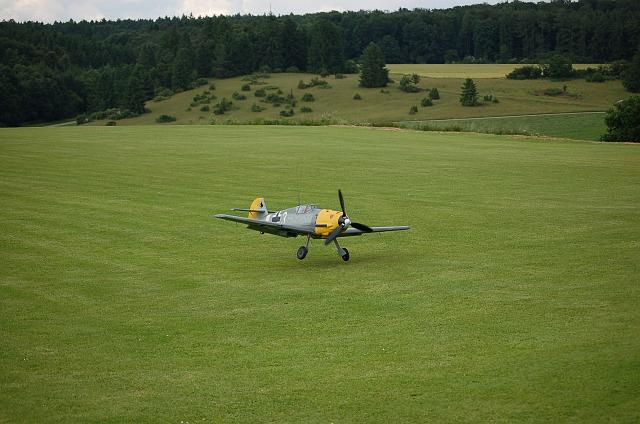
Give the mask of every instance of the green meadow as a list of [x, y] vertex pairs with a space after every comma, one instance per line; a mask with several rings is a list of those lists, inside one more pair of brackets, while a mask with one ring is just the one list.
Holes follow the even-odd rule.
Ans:
[[[366, 127], [162, 126], [0, 129], [0, 422], [536, 422], [638, 422], [640, 418], [640, 146], [474, 134], [377, 130]], [[342, 188], [351, 218], [369, 225], [412, 225], [410, 231], [342, 239], [352, 258], [345, 264], [332, 249], [315, 240], [304, 262], [294, 256], [303, 241], [263, 235], [210, 216], [233, 207], [248, 207], [253, 198], [263, 195], [270, 210], [293, 206], [298, 199], [337, 209], [337, 188]]]
[[608, 131], [605, 122], [605, 113], [595, 112], [572, 112], [564, 114], [508, 116], [504, 117], [468, 118], [418, 121], [414, 122], [409, 121], [400, 123], [405, 127], [419, 129], [474, 132], [497, 134], [516, 134], [598, 141], [602, 135]]

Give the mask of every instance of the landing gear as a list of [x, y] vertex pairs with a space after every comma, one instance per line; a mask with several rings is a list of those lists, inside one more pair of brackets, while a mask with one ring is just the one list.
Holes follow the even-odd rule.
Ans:
[[345, 248], [343, 248], [344, 254], [341, 256], [342, 260], [346, 262], [349, 261], [350, 256], [349, 255], [349, 251]]
[[333, 240], [337, 250], [337, 252], [344, 262], [349, 261], [350, 255], [349, 257], [349, 252], [346, 248], [341, 248], [338, 242], [337, 238]]
[[299, 260], [303, 260], [306, 256], [309, 250], [309, 248], [311, 237], [307, 235], [307, 240], [305, 246], [300, 246], [300, 247], [297, 252], [297, 257]]

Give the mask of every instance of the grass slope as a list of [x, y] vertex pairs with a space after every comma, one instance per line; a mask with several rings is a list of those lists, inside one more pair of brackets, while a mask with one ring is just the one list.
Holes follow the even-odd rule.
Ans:
[[[458, 101], [463, 80], [455, 78], [424, 78], [419, 85], [423, 88], [438, 88], [441, 97], [433, 107], [420, 107], [420, 101], [427, 93], [407, 93], [400, 91], [395, 83], [386, 88], [387, 93], [383, 93], [378, 89], [366, 89], [358, 86], [358, 75], [349, 75], [344, 79], [326, 78], [333, 88], [327, 89], [314, 88], [306, 89], [297, 89], [298, 81], [302, 79], [308, 82], [315, 74], [272, 74], [270, 78], [262, 80], [266, 84], [253, 86], [251, 92], [240, 92], [241, 86], [245, 83], [240, 77], [214, 81], [217, 88], [213, 93], [219, 98], [214, 103], [223, 97], [230, 99], [234, 90], [246, 95], [248, 100], [234, 101], [236, 109], [218, 117], [211, 112], [201, 112], [199, 106], [188, 110], [195, 95], [204, 91], [206, 87], [180, 93], [165, 101], [146, 103], [151, 112], [132, 119], [118, 121], [118, 125], [141, 124], [155, 124], [155, 119], [163, 113], [177, 117], [175, 124], [202, 124], [230, 122], [245, 123], [258, 119], [283, 119], [279, 114], [284, 108], [262, 103], [254, 95], [254, 89], [272, 86], [279, 87], [285, 95], [292, 92], [298, 100], [295, 116], [291, 120], [324, 120], [341, 123], [387, 123], [392, 121], [437, 119], [583, 111], [605, 111], [618, 100], [628, 96], [619, 80], [600, 84], [588, 83], [583, 80], [556, 82], [546, 80], [526, 81], [517, 81], [501, 78], [477, 80], [477, 84], [480, 95], [491, 94], [499, 98], [500, 103], [474, 107], [462, 107]], [[551, 97], [537, 94], [551, 87], [560, 88], [566, 84], [570, 95]], [[306, 103], [300, 101], [304, 93], [312, 93], [317, 101]], [[253, 103], [267, 107], [262, 113], [250, 112]], [[312, 107], [313, 113], [300, 113], [301, 106]], [[413, 105], [418, 106], [418, 113], [410, 116], [409, 111]], [[352, 100], [356, 93], [361, 94], [362, 100]], [[399, 75], [391, 75], [398, 81]], [[97, 126], [105, 122], [96, 122]]]
[[[494, 422], [636, 422], [640, 419], [640, 340], [640, 254], [640, 151], [636, 145], [536, 141], [484, 135], [315, 127], [153, 127], [0, 129], [0, 421], [13, 422], [270, 422]], [[352, 259], [344, 264], [331, 249], [314, 242], [304, 262], [294, 258], [302, 239], [282, 239], [245, 230], [242, 226], [210, 218], [210, 214], [248, 205], [256, 195], [265, 196], [270, 209], [291, 206], [297, 198], [336, 208], [338, 187], [343, 188], [351, 217], [369, 225], [410, 224], [412, 231], [347, 239]]]
[[417, 128], [426, 126], [430, 129], [437, 129], [498, 134], [522, 134], [596, 141], [608, 131], [604, 121], [605, 113], [576, 113], [552, 115], [509, 117], [458, 119], [416, 122], [408, 122], [405, 126]]

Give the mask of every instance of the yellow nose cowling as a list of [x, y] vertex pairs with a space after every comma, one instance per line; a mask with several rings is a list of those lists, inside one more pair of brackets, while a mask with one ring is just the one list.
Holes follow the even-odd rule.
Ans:
[[338, 226], [338, 219], [344, 214], [340, 211], [336, 211], [327, 209], [322, 209], [318, 214], [316, 219], [316, 223], [315, 232], [318, 236], [325, 238], [330, 234], [332, 230]]

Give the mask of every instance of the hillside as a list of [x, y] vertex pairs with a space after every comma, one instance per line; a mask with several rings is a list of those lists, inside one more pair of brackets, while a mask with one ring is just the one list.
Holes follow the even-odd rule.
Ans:
[[[347, 74], [344, 79], [335, 79], [333, 75], [325, 78], [331, 88], [316, 87], [299, 90], [298, 83], [301, 79], [307, 83], [313, 78], [319, 78], [316, 74], [282, 73], [259, 79], [259, 84], [251, 84], [251, 91], [241, 91], [242, 85], [247, 84], [246, 78], [240, 77], [210, 80], [215, 86], [215, 90], [211, 90], [206, 86], [176, 94], [168, 100], [147, 102], [146, 106], [151, 112], [135, 118], [117, 121], [118, 125], [154, 124], [157, 117], [164, 114], [176, 117], [175, 124], [250, 123], [259, 120], [276, 120], [296, 122], [311, 121], [329, 123], [386, 123], [390, 122], [492, 116], [590, 111], [605, 111], [616, 101], [628, 96], [619, 81], [610, 81], [598, 84], [577, 80], [558, 82], [546, 80], [518, 81], [501, 78], [482, 78], [477, 80], [478, 89], [481, 95], [490, 94], [499, 99], [499, 103], [490, 103], [477, 107], [462, 107], [459, 102], [459, 93], [463, 80], [458, 78], [423, 78], [419, 84], [422, 89], [438, 88], [441, 98], [431, 107], [420, 107], [420, 101], [427, 95], [426, 91], [418, 93], [405, 93], [398, 89], [397, 84], [391, 84], [385, 89], [366, 89], [358, 86], [358, 74]], [[265, 98], [254, 97], [257, 89], [264, 89], [268, 93], [274, 93], [281, 89], [283, 97], [292, 92], [297, 101], [294, 117], [289, 118], [280, 116], [280, 112], [287, 108], [282, 104], [279, 108], [261, 101]], [[215, 115], [212, 111], [215, 105], [223, 98], [231, 99], [234, 91], [246, 96], [247, 100], [233, 101], [233, 109], [223, 115]], [[190, 106], [196, 96], [206, 91], [217, 97], [208, 104]], [[560, 88], [567, 85], [567, 94], [558, 96], [541, 95], [544, 90], [552, 87]], [[314, 102], [303, 102], [302, 98], [305, 93], [313, 94]], [[261, 112], [251, 112], [253, 104], [266, 108]], [[602, 124], [602, 116], [590, 115], [584, 118], [596, 120]], [[466, 65], [446, 65], [454, 72], [460, 66], [467, 70]], [[408, 112], [413, 105], [418, 106], [418, 112], [412, 115]], [[310, 107], [313, 112], [301, 113], [302, 106]], [[400, 74], [391, 74], [392, 79], [399, 80]], [[97, 121], [91, 125], [104, 125], [106, 121]], [[361, 95], [361, 100], [353, 100], [356, 93]], [[210, 111], [200, 111], [203, 106], [208, 106]]]

